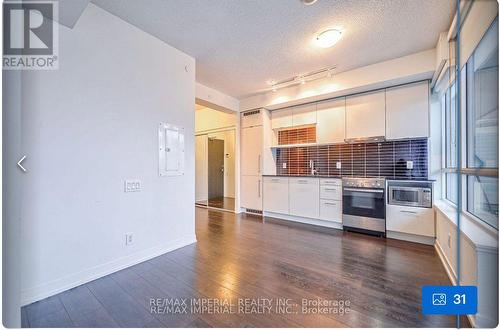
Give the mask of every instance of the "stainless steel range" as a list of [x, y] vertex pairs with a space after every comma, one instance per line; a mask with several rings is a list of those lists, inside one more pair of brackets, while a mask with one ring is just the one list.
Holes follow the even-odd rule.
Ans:
[[343, 227], [347, 230], [355, 230], [385, 236], [386, 227], [385, 218], [386, 213], [385, 204], [385, 178], [343, 178]]

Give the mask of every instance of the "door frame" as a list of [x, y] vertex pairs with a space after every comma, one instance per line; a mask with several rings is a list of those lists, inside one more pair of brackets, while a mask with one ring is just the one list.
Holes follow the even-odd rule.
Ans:
[[[238, 190], [239, 182], [239, 177], [240, 173], [239, 166], [239, 133], [238, 135], [239, 128], [239, 124], [235, 125], [222, 128], [195, 132], [195, 137], [200, 136], [207, 135], [207, 145], [210, 134], [223, 133], [221, 132], [233, 131], [234, 137], [234, 168], [234, 195], [235, 201], [234, 210], [225, 209], [213, 207], [208, 205], [195, 204], [196, 207], [204, 208], [222, 211], [233, 213], [241, 213], [237, 211], [240, 209], [239, 204], [239, 188]], [[208, 147], [205, 151], [208, 153]], [[208, 155], [207, 153], [206, 158], [208, 160]], [[208, 164], [207, 166], [207, 172], [208, 170]], [[236, 121], [239, 123], [239, 120]], [[208, 186], [207, 189], [208, 192]]]

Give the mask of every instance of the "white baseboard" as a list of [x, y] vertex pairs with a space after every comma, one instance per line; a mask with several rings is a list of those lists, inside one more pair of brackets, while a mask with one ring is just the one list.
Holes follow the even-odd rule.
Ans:
[[343, 227], [342, 223], [335, 222], [316, 219], [282, 214], [272, 212], [264, 211], [262, 216], [268, 217], [297, 222], [318, 226], [337, 229], [343, 230]]
[[[448, 259], [443, 251], [441, 246], [438, 240], [436, 239], [434, 246], [437, 253], [444, 267], [448, 277], [453, 285], [457, 285], [456, 275]], [[472, 315], [467, 315], [467, 317], [472, 327], [476, 327], [475, 317]]]
[[54, 295], [118, 271], [145, 261], [166, 253], [197, 242], [195, 236], [188, 236], [176, 240], [172, 242], [141, 251], [103, 264], [80, 271], [40, 285], [30, 288], [21, 291], [21, 307], [29, 304]]
[[455, 272], [452, 267], [450, 262], [443, 251], [441, 246], [438, 240], [436, 240], [434, 246], [437, 253], [442, 263], [445, 268], [447, 275], [452, 283], [452, 285], [456, 285], [456, 276]]
[[403, 233], [392, 231], [387, 230], [386, 233], [386, 237], [395, 239], [413, 242], [423, 244], [430, 245], [434, 245], [435, 239], [434, 237], [412, 234]]

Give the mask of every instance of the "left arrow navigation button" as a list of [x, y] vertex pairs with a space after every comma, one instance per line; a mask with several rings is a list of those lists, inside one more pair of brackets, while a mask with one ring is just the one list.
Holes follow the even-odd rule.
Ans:
[[18, 162], [17, 164], [21, 169], [24, 172], [28, 171], [20, 164], [25, 160], [26, 156], [25, 154]]

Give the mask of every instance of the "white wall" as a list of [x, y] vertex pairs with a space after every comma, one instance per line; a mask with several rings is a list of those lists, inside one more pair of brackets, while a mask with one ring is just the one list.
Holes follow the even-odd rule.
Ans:
[[[195, 60], [90, 3], [73, 30], [60, 26], [60, 56], [59, 71], [27, 71], [23, 73], [23, 125], [22, 148], [27, 155], [22, 212], [22, 302], [25, 304], [195, 241], [194, 202], [194, 142]], [[185, 175], [174, 177], [158, 177], [158, 145], [157, 126], [160, 120], [185, 127]], [[142, 183], [142, 192], [124, 193], [124, 179], [139, 179]], [[125, 247], [125, 235], [128, 231], [134, 233], [134, 245]]]
[[228, 109], [234, 111], [239, 111], [239, 100], [235, 98], [225, 94], [219, 91], [204, 85], [200, 83], [196, 83], [196, 96], [197, 102], [206, 106], [211, 107], [215, 109]]
[[284, 88], [274, 92], [263, 93], [240, 100], [240, 111], [263, 107], [270, 109], [275, 109], [301, 103], [317, 101], [323, 99], [346, 95], [420, 80], [430, 79], [434, 72], [436, 60], [436, 53], [435, 48], [422, 52], [382, 62], [333, 75], [332, 78], [321, 79], [304, 84]]
[[195, 129], [196, 133], [204, 132], [205, 131], [221, 129], [235, 126], [237, 119], [237, 112], [227, 112], [216, 110], [206, 107], [199, 107], [195, 112]]

